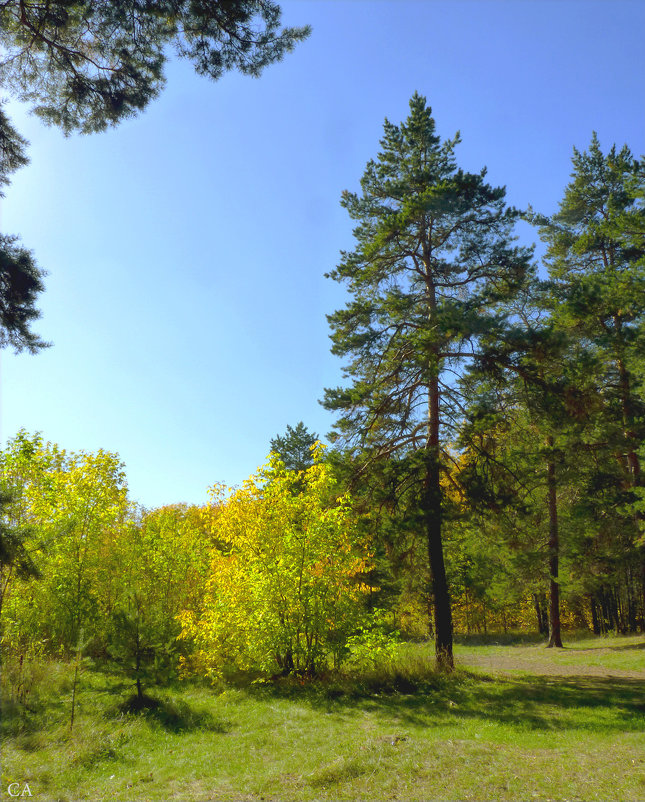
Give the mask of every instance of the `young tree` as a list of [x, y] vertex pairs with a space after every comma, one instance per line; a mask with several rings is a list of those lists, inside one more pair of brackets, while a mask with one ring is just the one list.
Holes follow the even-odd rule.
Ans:
[[307, 470], [313, 463], [312, 448], [319, 439], [317, 434], [310, 432], [301, 420], [293, 429], [289, 424], [285, 434], [271, 439], [270, 443], [272, 452], [276, 453], [288, 471], [300, 471]]
[[180, 616], [183, 637], [194, 645], [194, 652], [187, 661], [195, 670], [217, 677], [226, 665], [271, 675], [279, 673], [312, 676], [324, 669], [330, 654], [338, 665], [348, 639], [363, 621], [363, 599], [369, 589], [360, 581], [369, 567], [348, 494], [335, 499], [335, 481], [318, 453], [316, 462], [302, 474], [286, 470], [273, 456], [269, 464], [227, 499], [224, 487], [213, 488], [214, 508], [213, 535], [222, 545], [212, 551], [211, 572], [202, 611], [186, 611]]
[[328, 275], [346, 284], [353, 298], [345, 308], [329, 316], [334, 354], [350, 359], [344, 371], [352, 385], [326, 391], [324, 406], [342, 413], [335, 430], [341, 441], [363, 457], [356, 470], [365, 471], [372, 461], [406, 455], [416, 479], [418, 507], [426, 540], [432, 580], [436, 656], [439, 667], [453, 668], [451, 607], [444, 562], [442, 535], [444, 506], [441, 477], [446, 445], [460, 416], [460, 398], [453, 378], [463, 360], [476, 356], [481, 336], [492, 337], [501, 320], [501, 305], [518, 289], [529, 269], [530, 251], [512, 245], [512, 227], [519, 213], [505, 205], [505, 190], [487, 185], [484, 170], [474, 175], [457, 168], [453, 153], [460, 136], [441, 143], [426, 99], [415, 93], [410, 102], [410, 117], [398, 127], [386, 120], [381, 154], [368, 164], [361, 182], [362, 194], [344, 192], [342, 204], [357, 223], [354, 233], [357, 248], [343, 255], [339, 266]]
[[101, 451], [94, 453], [69, 453], [50, 443], [44, 443], [39, 435], [31, 437], [21, 431], [0, 456], [0, 464], [6, 481], [18, 494], [11, 511], [13, 526], [38, 532], [38, 540], [43, 543], [38, 565], [43, 577], [37, 582], [23, 582], [19, 593], [12, 589], [4, 603], [5, 622], [16, 642], [46, 641], [52, 649], [70, 651], [76, 646], [81, 628], [90, 633], [95, 643], [104, 642], [106, 597], [114, 594], [115, 576], [114, 563], [111, 559], [129, 511], [123, 466], [117, 455]]
[[2, 629], [2, 604], [12, 581], [15, 577], [19, 579], [40, 578], [41, 573], [36, 561], [33, 546], [33, 530], [29, 527], [20, 527], [12, 523], [11, 505], [16, 501], [16, 490], [0, 484], [0, 636]]
[[137, 696], [130, 702], [135, 709], [142, 709], [151, 701], [144, 693], [144, 686], [160, 684], [170, 676], [176, 663], [175, 646], [174, 639], [164, 640], [159, 636], [171, 621], [157, 621], [155, 614], [159, 611], [149, 608], [138, 593], [132, 592], [127, 598], [121, 599], [112, 616], [109, 644], [107, 650], [111, 659], [123, 675], [130, 679], [136, 687]]

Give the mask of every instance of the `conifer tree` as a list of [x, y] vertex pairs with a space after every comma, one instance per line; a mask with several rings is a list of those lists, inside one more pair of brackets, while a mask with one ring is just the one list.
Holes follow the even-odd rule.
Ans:
[[314, 462], [312, 448], [319, 439], [317, 434], [310, 432], [301, 420], [294, 428], [288, 425], [284, 435], [278, 435], [270, 441], [272, 452], [276, 453], [287, 469], [291, 471], [304, 471], [311, 467]]
[[637, 161], [625, 145], [619, 152], [614, 145], [605, 157], [595, 132], [589, 150], [583, 153], [574, 148], [572, 180], [567, 187], [558, 212], [551, 218], [535, 216], [534, 220], [541, 225], [540, 234], [548, 247], [546, 261], [552, 281], [552, 305], [555, 322], [581, 342], [588, 344], [598, 356], [607, 420], [613, 421], [614, 437], [620, 441], [626, 475], [632, 487], [641, 485], [641, 468], [637, 452], [644, 433], [645, 406], [636, 389], [633, 373], [645, 340], [645, 162]]
[[198, 73], [217, 80], [227, 71], [235, 69], [257, 77], [268, 64], [278, 61], [309, 33], [309, 27], [280, 29], [281, 8], [270, 0], [242, 0], [238, 2], [190, 2], [186, 0], [59, 0], [26, 3], [21, 0], [7, 0], [0, 5], [0, 84], [20, 100], [33, 103], [33, 111], [48, 123], [58, 126], [67, 133], [77, 130], [86, 133], [101, 130], [139, 112], [160, 93], [165, 83], [164, 67], [172, 50], [192, 61]]
[[[533, 220], [540, 225], [540, 235], [548, 245], [546, 260], [551, 280], [551, 310], [553, 322], [593, 356], [593, 382], [595, 386], [594, 438], [597, 468], [587, 476], [588, 485], [583, 494], [588, 513], [595, 517], [600, 529], [607, 531], [607, 510], [611, 508], [614, 521], [623, 518], [617, 527], [617, 549], [624, 553], [628, 549], [641, 564], [640, 610], [645, 610], [645, 546], [639, 543], [639, 530], [643, 525], [643, 514], [639, 508], [643, 485], [640, 451], [645, 437], [645, 400], [640, 380], [645, 338], [645, 160], [636, 160], [626, 145], [619, 150], [615, 145], [605, 155], [594, 132], [589, 149], [583, 152], [573, 149], [573, 172], [557, 213], [550, 218], [535, 215]], [[633, 628], [637, 616], [633, 612], [629, 617]]]
[[419, 525], [426, 538], [432, 586], [436, 657], [438, 666], [449, 670], [453, 667], [451, 606], [444, 561], [442, 532], [445, 506], [441, 477], [446, 451], [460, 417], [460, 398], [455, 378], [463, 361], [476, 357], [484, 339], [494, 339], [504, 320], [502, 307], [523, 282], [529, 269], [530, 251], [512, 245], [512, 228], [519, 212], [506, 206], [504, 188], [494, 188], [485, 181], [486, 169], [474, 175], [458, 168], [453, 154], [460, 136], [441, 142], [425, 98], [415, 93], [410, 102], [410, 117], [398, 127], [386, 120], [380, 154], [368, 163], [361, 182], [362, 193], [345, 192], [341, 202], [356, 223], [354, 251], [343, 253], [340, 264], [327, 275], [346, 284], [352, 297], [347, 306], [329, 316], [334, 353], [346, 359], [345, 373], [349, 386], [326, 390], [324, 406], [341, 414], [334, 433], [360, 460], [356, 468], [365, 474], [373, 461], [405, 457], [415, 480]]
[[[17, 353], [25, 348], [32, 353], [48, 345], [30, 330], [30, 326], [33, 320], [39, 317], [39, 313], [35, 306], [36, 297], [44, 288], [43, 282], [44, 272], [39, 269], [29, 251], [19, 245], [16, 237], [0, 234], [0, 349], [10, 344]], [[0, 199], [4, 197], [3, 188], [10, 183], [10, 174], [29, 162], [25, 152], [27, 142], [18, 133], [12, 125], [0, 103]]]

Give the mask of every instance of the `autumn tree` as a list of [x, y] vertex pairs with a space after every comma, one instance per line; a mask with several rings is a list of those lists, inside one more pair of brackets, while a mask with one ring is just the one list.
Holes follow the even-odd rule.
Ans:
[[32, 641], [46, 642], [50, 648], [69, 652], [78, 644], [81, 628], [96, 643], [104, 642], [106, 612], [117, 596], [118, 579], [113, 558], [129, 511], [125, 479], [118, 456], [104, 451], [71, 453], [43, 440], [39, 435], [30, 436], [21, 431], [0, 456], [3, 479], [18, 492], [11, 511], [13, 525], [37, 533], [41, 547], [38, 568], [43, 577], [37, 581], [23, 580], [19, 588], [14, 581], [3, 606], [8, 642], [22, 644]]
[[373, 462], [406, 456], [408, 470], [414, 475], [420, 527], [425, 536], [432, 582], [436, 659], [441, 668], [453, 667], [451, 604], [445, 569], [442, 532], [446, 505], [440, 479], [447, 455], [445, 449], [461, 416], [458, 390], [453, 377], [462, 363], [476, 355], [481, 337], [492, 338], [503, 316], [501, 305], [515, 292], [529, 270], [530, 251], [512, 245], [512, 227], [519, 213], [505, 205], [505, 190], [485, 183], [485, 170], [473, 175], [458, 168], [453, 154], [460, 136], [441, 142], [426, 99], [415, 93], [410, 102], [410, 117], [398, 127], [386, 120], [378, 158], [369, 162], [361, 181], [361, 193], [345, 192], [341, 202], [355, 222], [356, 249], [342, 254], [341, 263], [328, 276], [345, 283], [352, 297], [347, 306], [328, 317], [332, 330], [332, 352], [346, 359], [345, 375], [351, 384], [327, 391], [323, 405], [340, 413], [335, 436], [360, 459], [355, 470], [365, 472]]
[[212, 551], [211, 570], [202, 612], [187, 611], [181, 615], [182, 637], [192, 645], [192, 653], [185, 662], [187, 668], [217, 677], [228, 665], [269, 675], [294, 673], [311, 676], [324, 669], [330, 657], [337, 666], [344, 656], [346, 642], [362, 621], [363, 599], [368, 589], [360, 580], [370, 561], [356, 527], [348, 495], [336, 497], [333, 476], [318, 454], [315, 463], [303, 473], [288, 471], [276, 458], [229, 497], [221, 486], [213, 488], [213, 535], [221, 545]]
[[[209, 571], [211, 542], [207, 530], [208, 525], [199, 507], [178, 504], [141, 512], [135, 519], [129, 520], [109, 546], [104, 561], [118, 578], [109, 608], [105, 607], [104, 614], [107, 624], [107, 652], [116, 669], [136, 683], [138, 704], [143, 705], [143, 686], [160, 683], [176, 673], [181, 652], [179, 614], [185, 611], [200, 614]], [[107, 602], [107, 588], [104, 582], [97, 590]]]

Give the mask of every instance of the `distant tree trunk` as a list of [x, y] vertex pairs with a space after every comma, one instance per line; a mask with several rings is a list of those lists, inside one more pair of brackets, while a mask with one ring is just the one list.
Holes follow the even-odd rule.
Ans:
[[639, 619], [641, 632], [645, 633], [645, 557], [643, 557], [641, 568], [641, 606]]
[[[549, 523], [549, 541], [548, 545], [549, 559], [550, 590], [549, 599], [549, 638], [548, 647], [562, 647], [561, 634], [560, 608], [559, 569], [559, 538], [557, 508], [557, 484], [555, 463], [551, 454], [547, 463], [547, 488]], [[547, 446], [552, 450], [554, 446], [554, 438], [550, 435], [547, 439]]]
[[142, 645], [140, 633], [140, 628], [139, 607], [137, 607], [137, 612], [138, 614], [137, 619], [136, 642], [135, 668], [137, 695], [138, 700], [141, 704], [143, 701], [143, 695], [141, 679], [141, 667]]
[[533, 593], [534, 606], [536, 614], [539, 634], [544, 635], [548, 635], [549, 630], [548, 623], [548, 616], [546, 611], [544, 594]]
[[598, 635], [601, 634], [601, 628], [600, 621], [598, 615], [598, 610], [596, 601], [594, 595], [590, 593], [589, 597], [591, 613], [592, 621], [592, 626], [594, 634]]
[[[631, 487], [642, 487], [642, 477], [640, 463], [635, 446], [638, 442], [638, 437], [634, 430], [634, 423], [635, 419], [630, 376], [622, 356], [624, 342], [621, 331], [620, 345], [621, 349], [621, 354], [617, 361], [622, 408], [623, 424], [623, 434], [627, 447], [627, 464]], [[641, 630], [645, 632], [645, 547], [641, 547], [641, 583], [642, 605]], [[642, 524], [643, 514], [639, 509], [633, 514], [638, 528]]]
[[573, 615], [575, 624], [577, 628], [589, 631], [589, 624], [585, 613], [583, 599], [580, 597], [575, 597], [571, 604], [571, 611]]

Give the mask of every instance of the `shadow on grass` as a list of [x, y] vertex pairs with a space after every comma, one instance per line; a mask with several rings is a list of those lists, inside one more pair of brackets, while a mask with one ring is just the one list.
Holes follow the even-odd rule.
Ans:
[[434, 674], [415, 681], [409, 677], [391, 677], [380, 686], [374, 677], [371, 681], [323, 682], [300, 686], [294, 683], [247, 689], [250, 695], [296, 699], [338, 717], [351, 719], [357, 712], [371, 712], [404, 726], [444, 727], [474, 720], [534, 731], [579, 731], [582, 737], [587, 733], [607, 734], [645, 731], [645, 681], [625, 678], [601, 678], [593, 676], [563, 677], [524, 675], [520, 677], [496, 677], [460, 670], [451, 675]]
[[36, 733], [43, 729], [48, 720], [67, 719], [70, 713], [70, 701], [63, 697], [58, 696], [42, 699], [37, 699], [32, 703], [25, 705], [9, 697], [3, 697], [0, 707], [0, 738], [12, 738]]
[[144, 694], [141, 699], [135, 694], [119, 704], [116, 709], [107, 710], [107, 717], [113, 717], [116, 713], [119, 717], [128, 716], [139, 716], [151, 723], [155, 723], [168, 731], [176, 733], [198, 730], [215, 733], [227, 733], [231, 727], [231, 723], [214, 717], [210, 712], [193, 708], [186, 701], [152, 697]]
[[507, 633], [495, 633], [485, 634], [481, 633], [463, 634], [455, 634], [454, 639], [455, 644], [467, 646], [524, 645], [538, 645], [542, 643], [546, 644], [549, 639], [538, 633], [527, 633], [509, 632]]
[[525, 676], [521, 678], [477, 678], [473, 684], [463, 685], [455, 684], [448, 700], [445, 695], [424, 698], [422, 693], [407, 700], [377, 699], [369, 701], [367, 707], [381, 711], [403, 723], [433, 725], [444, 725], [452, 721], [474, 719], [532, 730], [593, 732], [606, 734], [645, 731], [645, 681], [630, 679], [609, 679], [593, 677], [580, 677], [574, 678]]

